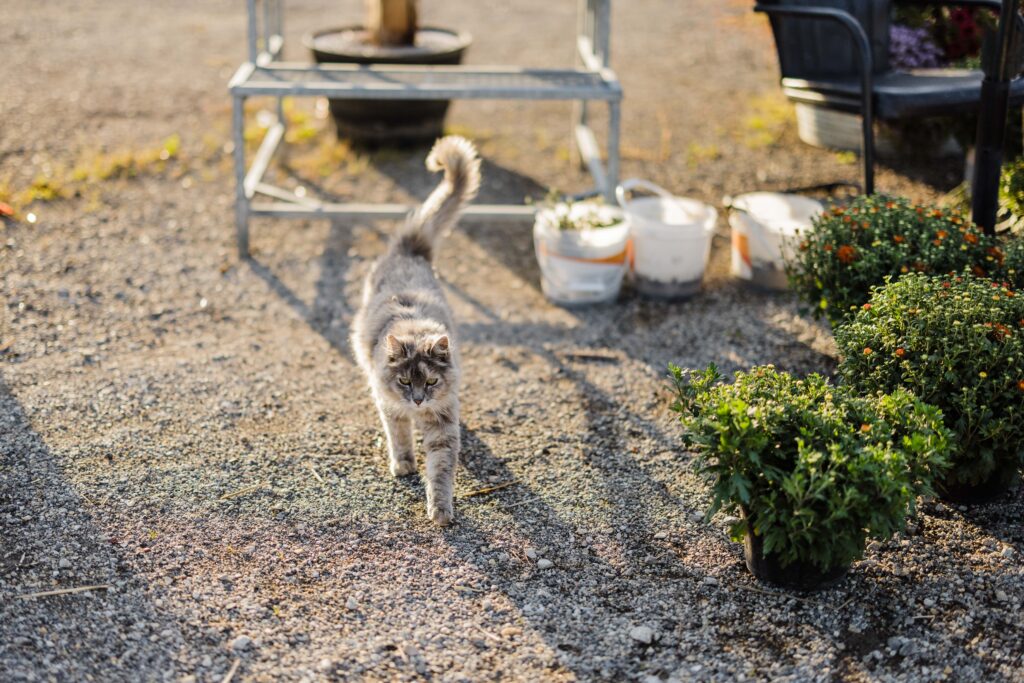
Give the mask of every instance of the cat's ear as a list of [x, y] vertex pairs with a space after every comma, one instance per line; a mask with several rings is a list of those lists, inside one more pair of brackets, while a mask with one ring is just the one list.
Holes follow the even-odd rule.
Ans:
[[445, 359], [449, 358], [449, 339], [447, 335], [443, 335], [436, 339], [432, 344], [430, 348], [430, 354], [438, 358]]
[[406, 355], [406, 347], [395, 335], [387, 335], [385, 342], [385, 348], [389, 358], [389, 360], [393, 361], [403, 357]]

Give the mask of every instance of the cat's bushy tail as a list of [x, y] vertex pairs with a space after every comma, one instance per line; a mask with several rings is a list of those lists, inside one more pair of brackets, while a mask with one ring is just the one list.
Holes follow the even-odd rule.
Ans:
[[480, 161], [475, 148], [471, 142], [461, 136], [446, 136], [435, 143], [426, 160], [426, 167], [432, 171], [444, 171], [444, 178], [423, 204], [409, 215], [405, 223], [393, 240], [391, 248], [410, 255], [421, 256], [429, 260], [439, 236], [454, 226], [464, 206], [475, 197], [480, 185]]

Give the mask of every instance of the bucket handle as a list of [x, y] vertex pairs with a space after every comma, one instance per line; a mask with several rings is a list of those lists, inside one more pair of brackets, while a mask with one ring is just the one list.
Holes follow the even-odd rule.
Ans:
[[675, 201], [676, 197], [663, 188], [649, 181], [637, 178], [632, 178], [624, 181], [616, 187], [616, 197], [619, 204], [625, 211], [629, 202], [627, 198], [627, 194], [637, 189], [642, 189], [668, 200]]
[[[616, 197], [620, 206], [624, 211], [628, 211], [629, 201], [626, 194], [636, 189], [643, 189], [655, 195], [679, 205], [681, 209], [685, 209], [678, 201], [679, 198], [672, 194], [668, 191], [652, 182], [646, 180], [635, 178], [624, 180], [616, 189]], [[711, 225], [706, 228], [706, 232], [711, 233], [715, 231], [714, 221]], [[708, 208], [714, 213], [714, 209], [708, 206]]]

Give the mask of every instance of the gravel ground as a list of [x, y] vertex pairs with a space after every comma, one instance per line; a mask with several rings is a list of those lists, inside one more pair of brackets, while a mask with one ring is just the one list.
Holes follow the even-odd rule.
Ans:
[[[10, 0], [1, 23], [0, 188], [23, 189], [39, 175], [64, 184], [65, 199], [34, 204], [37, 223], [8, 223], [0, 234], [5, 301], [0, 356], [0, 679], [124, 681], [342, 680], [1024, 680], [1022, 493], [974, 510], [928, 502], [908, 535], [871, 547], [840, 587], [812, 595], [786, 595], [753, 582], [723, 520], [700, 521], [709, 496], [681, 449], [663, 377], [668, 361], [694, 367], [714, 361], [729, 370], [769, 361], [791, 371], [831, 371], [836, 359], [829, 331], [801, 315], [790, 297], [753, 293], [728, 281], [725, 240], [717, 239], [706, 292], [686, 304], [651, 303], [626, 292], [616, 305], [565, 311], [542, 299], [528, 229], [469, 222], [444, 246], [438, 262], [464, 339], [464, 465], [457, 485], [457, 525], [442, 532], [425, 521], [422, 483], [389, 479], [376, 415], [344, 343], [361, 276], [382, 247], [389, 225], [256, 220], [252, 263], [234, 255], [226, 80], [243, 56], [243, 17], [237, 2], [187, 0], [171, 4], [89, 0], [74, 4]], [[857, 169], [835, 154], [800, 145], [778, 93], [771, 40], [745, 1], [689, 0], [685, 9], [641, 0], [616, 4], [614, 59], [628, 96], [624, 111], [625, 174], [649, 177], [681, 193], [717, 203], [724, 194], [856, 177]], [[513, 200], [552, 184], [572, 190], [586, 186], [566, 143], [569, 108], [558, 104], [457, 103], [450, 119], [456, 130], [477, 139], [486, 158], [484, 199]], [[422, 169], [422, 151], [361, 154], [332, 146], [315, 111], [299, 107], [292, 126], [311, 134], [274, 173], [281, 183], [370, 199], [423, 197], [434, 181]], [[472, 61], [545, 64], [571, 60], [572, 3], [425, 3], [429, 22], [461, 26], [477, 35]], [[921, 162], [880, 169], [881, 188], [931, 200], [956, 183], [958, 164]], [[79, 183], [71, 169], [105, 163], [119, 150], [153, 150], [174, 134], [182, 140], [176, 159], [140, 165], [134, 177]], [[296, 40], [304, 30], [357, 17], [358, 2], [289, 2], [290, 57], [304, 58]], [[39, 592], [91, 586], [80, 593], [32, 597]]]

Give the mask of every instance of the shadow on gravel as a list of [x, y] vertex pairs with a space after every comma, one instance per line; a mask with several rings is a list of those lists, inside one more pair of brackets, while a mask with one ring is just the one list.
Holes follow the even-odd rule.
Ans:
[[[0, 379], [0, 602], [0, 672], [4, 681], [55, 680], [69, 681], [88, 680], [104, 681], [159, 680], [176, 669], [172, 654], [185, 644], [173, 621], [159, 614], [146, 594], [146, 588], [132, 572], [128, 564], [93, 521], [82, 498], [64, 478], [59, 465], [2, 379]], [[80, 592], [23, 599], [24, 594], [99, 585], [103, 587]]]
[[[524, 558], [523, 572], [515, 572], [480, 562], [479, 548], [489, 546], [501, 546], [509, 537], [495, 538], [492, 530], [474, 525], [472, 512], [463, 511], [456, 526], [445, 534], [446, 540], [467, 564], [473, 565], [513, 602], [534, 633], [542, 638], [559, 660], [559, 664], [585, 680], [596, 678], [621, 680], [635, 673], [638, 665], [631, 654], [622, 652], [623, 645], [642, 658], [643, 645], [623, 640], [623, 634], [612, 625], [620, 619], [643, 621], [643, 616], [630, 614], [632, 597], [646, 589], [642, 585], [655, 576], [634, 575], [630, 568], [613, 566], [607, 559], [592, 554], [581, 531], [561, 518], [558, 512], [542, 501], [528, 483], [521, 482], [501, 497], [510, 513], [513, 540], [519, 538], [536, 547], [556, 565], [554, 570], [537, 569], [535, 558]], [[515, 479], [515, 475], [474, 432], [466, 430], [464, 434], [464, 466], [474, 477], [487, 481]], [[651, 535], [649, 529], [638, 535], [620, 529], [611, 543], [629, 543], [629, 550], [640, 549], [649, 555], [664, 550], [652, 548], [646, 541]], [[673, 579], [695, 585], [700, 581], [685, 568], [671, 561], [657, 572], [657, 580]], [[661, 623], [667, 629], [683, 626], [666, 620]], [[553, 676], [559, 673], [559, 666], [548, 665]], [[557, 597], [574, 596], [574, 600], [554, 599]]]
[[353, 233], [351, 224], [333, 220], [319, 265], [319, 277], [317, 281], [315, 298], [310, 305], [305, 302], [276, 275], [272, 269], [255, 258], [248, 259], [249, 268], [278, 296], [291, 306], [299, 316], [329, 343], [335, 350], [352, 361], [348, 340], [349, 328], [346, 321], [350, 320], [352, 313], [345, 295], [346, 278], [351, 262], [348, 253], [353, 244]]
[[[1012, 560], [1019, 563], [1024, 555], [1024, 525], [1020, 524], [1024, 516], [1024, 481], [1018, 480], [1016, 488], [1003, 494], [1000, 498], [987, 504], [968, 507], [965, 512], [955, 513], [948, 509], [943, 515], [947, 517], [956, 514], [962, 514], [966, 522], [982, 529], [1012, 548], [1014, 553]], [[929, 513], [932, 517], [940, 514], [933, 509]]]

